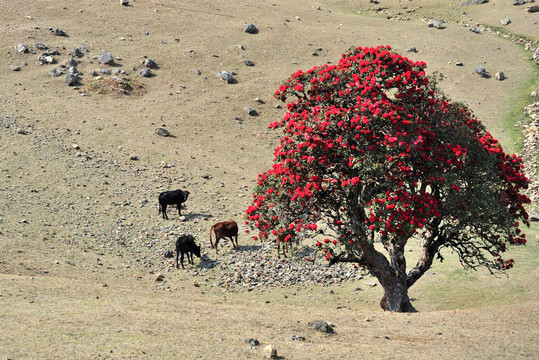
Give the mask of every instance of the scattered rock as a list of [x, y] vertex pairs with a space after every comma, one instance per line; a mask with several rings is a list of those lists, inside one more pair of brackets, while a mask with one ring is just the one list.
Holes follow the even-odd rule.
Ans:
[[247, 115], [253, 116], [257, 116], [258, 114], [258, 113], [255, 108], [249, 107], [245, 107], [244, 110], [245, 111], [249, 114]]
[[495, 78], [500, 81], [504, 80], [506, 78], [503, 72], [498, 72], [495, 74]]
[[199, 69], [195, 69], [195, 74], [197, 75], [201, 75], [202, 74], [200, 70]]
[[484, 4], [482, 3], [486, 3], [490, 0], [468, 0], [460, 4], [463, 6], [474, 5]]
[[80, 49], [78, 48], [76, 48], [71, 51], [71, 54], [73, 57], [80, 58], [84, 57], [84, 55]]
[[306, 340], [307, 339], [303, 336], [297, 335], [292, 335], [291, 337], [291, 341], [298, 341], [302, 342]]
[[488, 77], [488, 74], [485, 68], [481, 66], [477, 66], [474, 71], [478, 74], [482, 76], [483, 77]]
[[443, 29], [445, 28], [443, 20], [431, 20], [430, 22], [429, 20], [428, 27], [430, 27], [439, 29]]
[[244, 28], [244, 32], [251, 34], [256, 34], [258, 33], [258, 29], [257, 28], [254, 24], [250, 23], [247, 23]]
[[144, 30], [141, 30], [142, 35], [146, 36], [149, 35], [148, 31], [143, 29]]
[[510, 3], [511, 5], [520, 6], [518, 5], [522, 5], [526, 2], [523, 0], [511, 0]]
[[145, 69], [141, 69], [139, 73], [142, 77], [151, 77], [153, 75], [150, 69], [148, 68], [143, 68]]
[[535, 6], [528, 6], [526, 10], [527, 12], [532, 13], [539, 12], [539, 6], [533, 5]]
[[19, 66], [12, 66], [11, 69], [13, 71], [20, 71], [21, 69], [21, 67]]
[[99, 68], [99, 72], [102, 74], [107, 75], [111, 75], [111, 71], [110, 70], [105, 68], [101, 68], [100, 70]]
[[39, 55], [38, 60], [41, 64], [52, 64], [56, 63], [56, 60], [51, 56], [40, 56]]
[[249, 345], [253, 347], [261, 345], [260, 344], [260, 342], [255, 338], [250, 338], [246, 339], [246, 342], [250, 344]]
[[532, 60], [534, 60], [538, 65], [539, 63], [539, 47], [537, 47], [532, 56]]
[[114, 64], [114, 59], [110, 52], [106, 52], [98, 56], [98, 59], [101, 63], [106, 64]]
[[120, 0], [120, 4], [123, 6], [128, 6], [129, 2], [128, 0]]
[[22, 43], [16, 44], [14, 48], [20, 53], [29, 53], [29, 50], [27, 46]]
[[470, 27], [469, 29], [470, 31], [475, 33], [477, 34], [481, 34], [480, 30], [479, 29], [474, 27]]
[[157, 128], [156, 130], [156, 134], [160, 136], [167, 137], [171, 135], [170, 131], [164, 128]]
[[268, 359], [272, 359], [277, 358], [277, 349], [272, 345], [268, 345], [263, 349], [264, 358]]
[[410, 53], [418, 53], [418, 49], [417, 51], [416, 47], [413, 47], [409, 49], [405, 52]]
[[324, 332], [329, 334], [333, 334], [334, 333], [334, 329], [326, 322], [321, 320], [318, 320], [308, 324], [308, 326], [313, 328], [318, 331]]
[[68, 36], [63, 30], [56, 28], [50, 28], [50, 30], [53, 34], [53, 35], [57, 36], [61, 36], [68, 37]]
[[217, 76], [217, 77], [225, 81], [229, 84], [235, 83], [234, 82], [234, 78], [232, 74], [226, 71], [219, 71], [214, 74]]
[[167, 258], [172, 258], [174, 257], [174, 253], [170, 250], [166, 250], [164, 254], [164, 257]]
[[46, 45], [40, 42], [36, 42], [34, 43], [34, 47], [35, 47], [40, 50], [45, 50], [50, 49]]
[[63, 73], [62, 71], [56, 68], [54, 68], [50, 71], [50, 75], [54, 77], [57, 77], [62, 75]]
[[79, 78], [78, 73], [68, 72], [65, 77], [65, 78], [64, 82], [69, 86], [75, 86], [78, 84], [79, 80]]
[[164, 275], [162, 274], [158, 274], [155, 280], [157, 282], [163, 282], [165, 279]]
[[244, 65], [249, 66], [253, 66], [255, 65], [254, 62], [253, 62], [249, 60], [243, 60]]
[[511, 22], [511, 20], [509, 18], [505, 17], [506, 18], [502, 18], [500, 21], [501, 24], [505, 26], [506, 25], [510, 24]]
[[155, 61], [151, 59], [147, 58], [149, 59], [145, 59], [141, 64], [147, 68], [153, 69], [157, 68], [157, 65]]

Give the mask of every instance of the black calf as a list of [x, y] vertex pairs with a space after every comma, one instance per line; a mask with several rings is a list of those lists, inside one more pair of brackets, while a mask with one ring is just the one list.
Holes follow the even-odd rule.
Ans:
[[193, 258], [193, 254], [200, 258], [201, 257], [200, 250], [200, 246], [196, 245], [193, 235], [184, 235], [186, 236], [181, 236], [177, 239], [176, 244], [176, 267], [179, 268], [178, 261], [179, 255], [181, 254], [180, 260], [183, 270], [184, 268], [183, 260], [185, 255], [187, 252], [187, 257], [189, 264], [194, 264]]

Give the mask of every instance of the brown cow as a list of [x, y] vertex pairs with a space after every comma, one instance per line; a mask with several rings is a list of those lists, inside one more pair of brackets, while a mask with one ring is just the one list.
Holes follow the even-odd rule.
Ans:
[[[239, 249], [238, 240], [238, 226], [236, 222], [232, 220], [220, 222], [213, 225], [210, 229], [210, 242], [211, 246], [215, 248], [216, 254], [218, 254], [218, 243], [221, 238], [228, 238], [231, 240], [233, 247]], [[213, 244], [212, 239], [212, 231], [214, 232], [216, 237], [215, 241], [215, 245]], [[235, 243], [233, 242], [235, 237]]]
[[286, 252], [288, 249], [288, 243], [294, 239], [294, 232], [291, 230], [286, 230], [282, 229], [280, 233], [278, 233], [276, 239], [276, 243], [278, 252], [278, 256], [280, 259], [280, 248], [281, 242], [283, 245], [283, 254], [286, 259], [287, 255], [286, 257]]

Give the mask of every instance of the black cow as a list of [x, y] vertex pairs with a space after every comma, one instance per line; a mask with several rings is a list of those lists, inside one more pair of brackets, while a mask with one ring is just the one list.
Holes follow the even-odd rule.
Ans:
[[169, 219], [166, 211], [167, 205], [176, 205], [178, 209], [179, 215], [181, 217], [181, 204], [185, 202], [189, 195], [189, 191], [176, 190], [171, 191], [166, 191], [161, 193], [158, 198], [159, 202], [159, 213], [162, 213], [163, 219]]
[[182, 266], [182, 269], [185, 269], [183, 262], [184, 258], [184, 254], [187, 254], [188, 263], [194, 265], [193, 254], [201, 258], [200, 246], [196, 245], [193, 235], [184, 235], [186, 236], [181, 236], [177, 239], [176, 244], [176, 267], [179, 268], [178, 259], [181, 253], [180, 262]]

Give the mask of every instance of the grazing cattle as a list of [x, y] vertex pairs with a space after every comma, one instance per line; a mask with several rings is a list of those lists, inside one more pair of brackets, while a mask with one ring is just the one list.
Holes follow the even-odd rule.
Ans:
[[287, 255], [286, 257], [286, 252], [288, 249], [288, 243], [294, 239], [294, 232], [291, 230], [286, 230], [284, 231], [280, 230], [283, 232], [278, 233], [276, 239], [276, 243], [278, 252], [278, 256], [280, 259], [280, 246], [282, 242], [283, 248], [283, 254], [286, 259]]
[[181, 204], [185, 202], [189, 195], [189, 191], [176, 190], [171, 191], [166, 191], [161, 193], [158, 198], [159, 202], [159, 213], [162, 213], [163, 219], [169, 219], [166, 211], [168, 205], [176, 205], [178, 209], [179, 215], [181, 217]]
[[176, 244], [176, 268], [179, 268], [178, 259], [181, 253], [180, 262], [182, 266], [182, 269], [185, 269], [183, 264], [184, 254], [187, 254], [187, 258], [189, 263], [194, 265], [193, 254], [201, 258], [200, 246], [196, 245], [193, 235], [184, 235], [186, 236], [181, 236], [177, 239]]
[[[236, 222], [232, 220], [226, 221], [217, 223], [213, 225], [210, 229], [210, 242], [211, 246], [215, 248], [216, 254], [218, 254], [218, 243], [221, 238], [228, 238], [231, 240], [233, 247], [239, 249], [238, 240], [237, 241], [238, 235], [238, 226]], [[215, 234], [215, 245], [213, 244], [212, 239], [212, 230]], [[235, 237], [235, 243], [233, 242]]]

